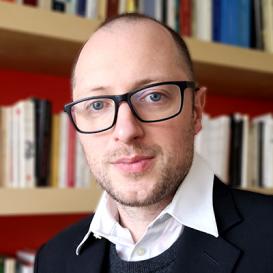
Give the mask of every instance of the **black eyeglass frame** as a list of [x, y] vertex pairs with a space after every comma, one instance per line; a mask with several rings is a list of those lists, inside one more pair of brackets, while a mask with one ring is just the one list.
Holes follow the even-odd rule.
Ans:
[[[85, 134], [90, 134], [102, 132], [108, 130], [114, 126], [116, 122], [119, 108], [121, 102], [126, 101], [130, 108], [130, 109], [135, 117], [142, 122], [147, 123], [155, 122], [159, 122], [167, 120], [173, 118], [181, 113], [183, 107], [184, 97], [184, 92], [186, 88], [190, 88], [195, 91], [199, 90], [194, 81], [167, 81], [165, 82], [161, 82], [150, 84], [126, 93], [122, 95], [112, 95], [94, 96], [88, 97], [74, 101], [65, 105], [64, 106], [64, 110], [68, 115], [73, 125], [78, 132]], [[138, 115], [131, 101], [131, 97], [136, 93], [142, 90], [153, 87], [163, 85], [169, 85], [175, 85], [179, 87], [181, 94], [181, 102], [179, 110], [176, 114], [162, 119], [156, 120], [144, 120], [140, 117]], [[93, 131], [82, 131], [76, 124], [74, 120], [72, 115], [71, 110], [74, 105], [91, 99], [110, 99], [114, 101], [115, 105], [115, 109], [114, 118], [112, 124], [106, 128], [101, 130]]]

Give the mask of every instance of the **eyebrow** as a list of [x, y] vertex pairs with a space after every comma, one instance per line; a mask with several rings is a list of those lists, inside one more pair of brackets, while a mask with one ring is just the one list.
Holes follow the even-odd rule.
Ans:
[[[121, 90], [121, 92], [124, 91], [130, 92], [135, 90], [136, 89], [143, 87], [146, 85], [158, 82], [165, 81], [161, 79], [160, 80], [156, 78], [143, 78], [145, 79], [136, 80], [128, 90]], [[89, 89], [88, 88], [88, 92], [106, 91], [111, 89], [111, 87], [109, 86], [96, 86]]]

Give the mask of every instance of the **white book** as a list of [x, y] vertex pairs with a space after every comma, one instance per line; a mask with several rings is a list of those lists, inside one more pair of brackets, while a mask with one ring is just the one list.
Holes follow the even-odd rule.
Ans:
[[66, 0], [66, 10], [65, 8], [66, 13], [75, 15], [76, 14], [76, 10], [77, 0]]
[[198, 39], [207, 41], [211, 41], [212, 39], [212, 0], [193, 0], [193, 9], [194, 7], [193, 14], [193, 18], [194, 22], [193, 23], [194, 27], [193, 32], [193, 36]]
[[85, 14], [86, 18], [92, 19], [96, 19], [98, 16], [98, 1], [96, 0], [87, 0], [86, 7], [86, 12]]
[[273, 0], [262, 0], [262, 8], [263, 28], [263, 37], [265, 50], [269, 52], [273, 52]]
[[84, 153], [83, 148], [80, 142], [78, 135], [76, 135], [76, 149], [75, 168], [75, 187], [80, 188], [85, 188], [90, 186], [91, 179], [92, 177], [91, 172], [89, 167]]
[[7, 107], [2, 107], [2, 111], [3, 125], [5, 135], [3, 139], [4, 140], [3, 149], [4, 158], [3, 163], [4, 164], [3, 169], [3, 186], [5, 187], [9, 187], [11, 186], [12, 174], [12, 150], [13, 146], [12, 139], [12, 126], [12, 106], [5, 106]]
[[16, 271], [16, 260], [14, 258], [10, 257], [5, 257], [4, 262], [4, 273], [15, 273]]
[[258, 130], [257, 123], [253, 122], [251, 122], [249, 128], [249, 132], [248, 151], [247, 172], [247, 179], [249, 186], [254, 187], [258, 187], [258, 164], [257, 160], [258, 154]]
[[167, 0], [167, 25], [174, 30], [176, 29], [176, 0]]
[[163, 12], [162, 7], [163, 9], [163, 0], [156, 0], [155, 3], [155, 19], [156, 19], [161, 22], [162, 22], [163, 18], [162, 17]]
[[25, 188], [35, 187], [35, 180], [35, 123], [34, 102], [31, 100], [26, 100], [22, 101], [18, 104], [18, 110], [20, 111], [19, 118], [19, 129], [20, 133], [19, 156], [20, 167], [19, 180], [19, 186]]
[[38, 2], [37, 6], [42, 9], [49, 10], [53, 9], [52, 8], [52, 4], [53, 0], [38, 0]]
[[248, 163], [249, 159], [248, 153], [249, 145], [249, 116], [247, 115], [242, 115], [243, 127], [243, 131], [242, 142], [243, 140], [242, 147], [242, 161], [241, 180], [241, 186], [242, 188], [246, 188], [250, 186], [250, 184], [248, 178], [248, 169], [247, 169], [249, 165]]
[[126, 13], [127, 9], [127, 1], [125, 0], [119, 0], [118, 7], [118, 14]]
[[59, 180], [59, 187], [63, 188], [67, 187], [67, 166], [68, 160], [67, 162], [68, 152], [68, 122], [70, 122], [66, 113], [62, 112], [61, 114], [60, 112], [60, 139], [59, 144], [60, 142], [59, 150], [60, 148], [59, 155], [59, 161], [60, 159], [59, 166], [59, 171], [58, 173], [59, 177], [58, 182]]
[[229, 172], [229, 151], [230, 145], [229, 147], [230, 139], [230, 120], [229, 116], [223, 115], [210, 119], [210, 123], [209, 129], [210, 127], [209, 138], [209, 148], [208, 159], [215, 173], [223, 182], [228, 183], [229, 179], [228, 170]]
[[273, 188], [273, 152], [272, 154], [273, 148], [273, 136], [272, 132], [273, 122], [272, 115], [270, 114], [265, 114], [267, 115], [262, 115], [257, 117], [252, 121], [258, 124], [256, 125], [262, 124], [262, 132], [257, 132], [259, 133], [257, 134], [262, 133], [262, 137], [261, 135], [257, 136], [262, 138], [260, 143], [262, 145], [258, 148], [262, 149], [259, 152], [262, 158], [257, 159], [262, 160], [262, 164], [261, 169], [259, 171], [261, 175], [262, 181], [260, 181], [263, 187], [268, 188]]
[[21, 178], [21, 171], [22, 165], [20, 161], [20, 156], [21, 146], [20, 148], [21, 143], [20, 139], [21, 135], [20, 126], [20, 117], [19, 117], [21, 109], [20, 110], [20, 105], [23, 101], [17, 101], [12, 107], [12, 133], [11, 140], [12, 144], [11, 173], [11, 187], [16, 188], [20, 187], [21, 185], [20, 176]]

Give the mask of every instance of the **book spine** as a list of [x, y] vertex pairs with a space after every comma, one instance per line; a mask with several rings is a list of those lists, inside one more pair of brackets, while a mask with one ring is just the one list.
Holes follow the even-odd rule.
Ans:
[[107, 5], [107, 18], [115, 16], [118, 14], [118, 2], [120, 1], [116, 0], [108, 0]]
[[50, 186], [54, 187], [58, 187], [58, 178], [59, 164], [60, 158], [59, 154], [60, 140], [60, 115], [58, 114], [53, 114], [52, 119], [52, 129], [51, 138], [52, 138], [50, 166], [50, 177], [49, 182], [50, 180]]
[[239, 9], [239, 14], [238, 19], [239, 23], [237, 28], [238, 30], [238, 45], [240, 46], [249, 48], [250, 46], [250, 42], [251, 34], [250, 29], [251, 31], [251, 1], [249, 0], [240, 0], [238, 1]]
[[191, 36], [192, 34], [192, 0], [182, 0], [180, 3], [180, 31], [183, 36]]
[[74, 127], [70, 121], [68, 124], [68, 146], [67, 165], [67, 186], [70, 187], [74, 187], [75, 185], [75, 148], [76, 142], [75, 144], [76, 133]]
[[96, 19], [98, 16], [98, 1], [96, 0], [87, 0], [86, 4], [86, 8], [85, 17], [89, 18], [90, 19]]
[[68, 125], [69, 121], [67, 116], [65, 113], [61, 113], [60, 116], [60, 136], [59, 143], [60, 141], [59, 152], [60, 156], [59, 169], [59, 177], [58, 179], [59, 183], [59, 187], [63, 188], [67, 187], [67, 166], [68, 146]]

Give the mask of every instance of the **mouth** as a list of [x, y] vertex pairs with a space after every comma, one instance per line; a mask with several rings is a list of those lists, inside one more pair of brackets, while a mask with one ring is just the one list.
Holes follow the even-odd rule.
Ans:
[[142, 173], [148, 170], [151, 166], [154, 160], [154, 158], [153, 156], [149, 156], [135, 155], [137, 156], [125, 157], [119, 158], [119, 159], [110, 163], [114, 166], [120, 171], [126, 173], [133, 173], [137, 174], [138, 173]]

